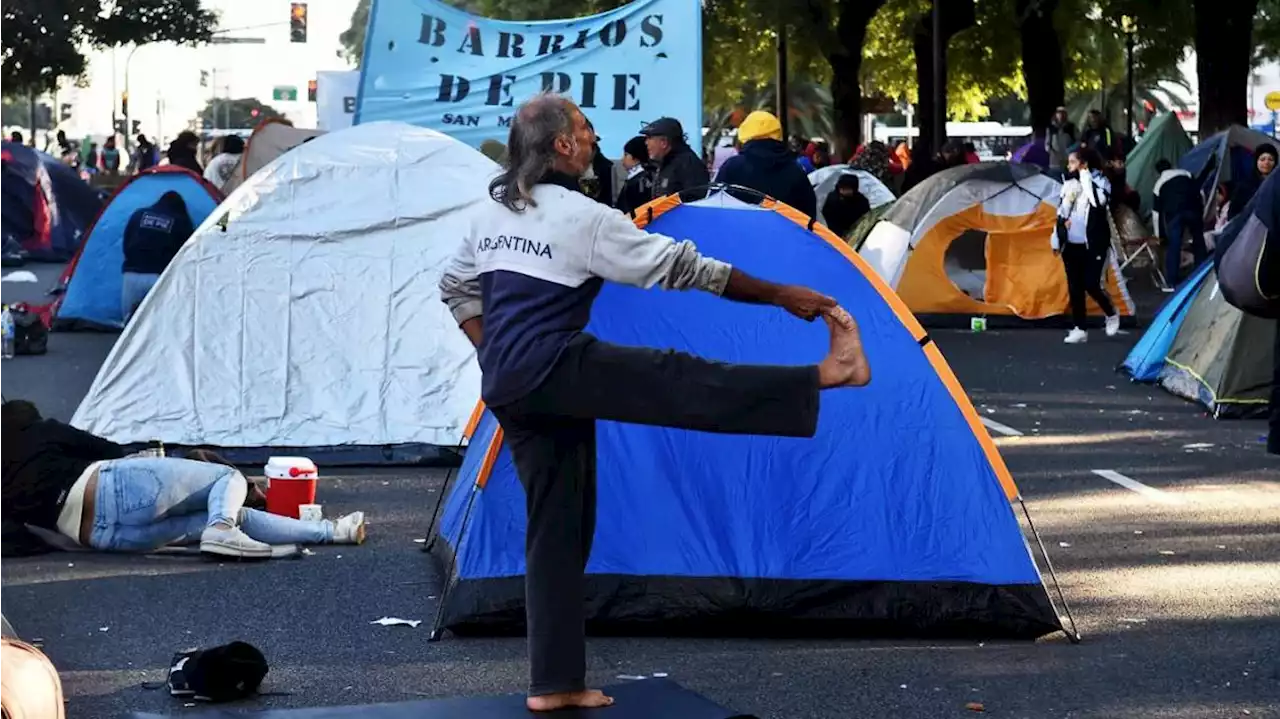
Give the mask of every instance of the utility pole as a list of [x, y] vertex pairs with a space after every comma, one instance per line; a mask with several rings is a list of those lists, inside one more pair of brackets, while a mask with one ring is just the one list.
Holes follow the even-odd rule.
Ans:
[[1134, 122], [1133, 115], [1134, 99], [1134, 49], [1136, 29], [1136, 23], [1132, 17], [1126, 15], [1122, 17], [1122, 29], [1126, 38], [1127, 89], [1126, 116], [1127, 134], [1131, 139], [1134, 134]]

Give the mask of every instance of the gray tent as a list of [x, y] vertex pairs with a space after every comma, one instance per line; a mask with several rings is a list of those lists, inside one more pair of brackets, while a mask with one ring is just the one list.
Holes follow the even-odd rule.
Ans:
[[1276, 321], [1249, 316], [1227, 303], [1219, 288], [1216, 273], [1211, 271], [1193, 301], [1170, 349], [1159, 379], [1160, 384], [1173, 394], [1201, 403], [1217, 418], [1255, 416], [1268, 410], [1273, 373]]

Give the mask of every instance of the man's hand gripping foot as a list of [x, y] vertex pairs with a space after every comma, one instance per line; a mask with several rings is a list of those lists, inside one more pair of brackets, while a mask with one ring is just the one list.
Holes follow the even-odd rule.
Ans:
[[831, 344], [829, 353], [819, 365], [819, 382], [822, 389], [850, 386], [864, 386], [870, 382], [871, 377], [870, 368], [865, 356], [856, 323], [850, 314], [841, 307], [837, 306], [831, 309], [823, 310], [822, 317], [829, 327]]
[[553, 711], [568, 708], [598, 708], [611, 706], [614, 702], [613, 698], [607, 696], [598, 690], [583, 690], [585, 691], [550, 694], [526, 698], [526, 706], [530, 711], [539, 712]]

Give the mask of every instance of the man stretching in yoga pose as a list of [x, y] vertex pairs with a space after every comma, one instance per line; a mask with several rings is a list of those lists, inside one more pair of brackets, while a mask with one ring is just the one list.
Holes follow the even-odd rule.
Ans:
[[[596, 139], [579, 107], [559, 96], [544, 93], [521, 106], [511, 124], [507, 168], [490, 186], [491, 198], [472, 213], [469, 232], [441, 281], [442, 298], [477, 350], [482, 373], [482, 397], [499, 422], [527, 496], [526, 607], [531, 680], [527, 706], [532, 711], [608, 706], [613, 699], [585, 686], [584, 574], [595, 528], [595, 422], [599, 419], [726, 433], [810, 437], [816, 432], [819, 389], [867, 385], [871, 375], [853, 318], [832, 299], [807, 288], [768, 283], [699, 253], [692, 243], [642, 231], [622, 214], [578, 192], [578, 177], [589, 167]], [[584, 333], [592, 304], [605, 280], [647, 288], [658, 285], [671, 290], [699, 289], [739, 302], [775, 305], [807, 321], [822, 316], [831, 333], [831, 353], [816, 366], [793, 367], [738, 365], [708, 361], [682, 353], [612, 345]]]

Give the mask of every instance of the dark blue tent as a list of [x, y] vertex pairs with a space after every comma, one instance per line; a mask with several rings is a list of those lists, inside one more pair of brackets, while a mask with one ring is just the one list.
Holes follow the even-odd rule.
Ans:
[[[1018, 491], [981, 420], [935, 345], [893, 291], [842, 241], [794, 210], [767, 200], [765, 206], [688, 204], [667, 197], [641, 209], [638, 222], [657, 232], [698, 242], [700, 250], [756, 275], [809, 286], [837, 298], [858, 320], [875, 379], [866, 388], [823, 393], [818, 435], [813, 440], [721, 435], [600, 421], [598, 425], [598, 522], [587, 578], [586, 613], [590, 630], [641, 633], [834, 633], [860, 635], [995, 636], [1033, 638], [1062, 629], [1012, 507]], [[438, 626], [462, 633], [508, 632], [523, 627], [525, 499], [495, 418], [487, 411], [479, 416], [463, 466], [447, 498], [432, 549], [448, 569]], [[689, 351], [712, 359], [747, 363], [808, 364], [823, 358], [830, 338], [822, 323], [803, 323], [774, 308], [733, 303], [702, 293], [648, 291], [606, 284], [595, 305], [589, 331], [605, 341]]]
[[1271, 137], [1242, 126], [1233, 126], [1227, 130], [1217, 133], [1197, 144], [1178, 161], [1178, 168], [1189, 171], [1198, 181], [1206, 210], [1205, 219], [1213, 218], [1218, 210], [1215, 199], [1217, 185], [1226, 184], [1230, 187], [1237, 178], [1253, 176], [1255, 162], [1253, 151], [1258, 144], [1275, 141]]
[[98, 194], [71, 168], [51, 156], [21, 144], [3, 141], [2, 155], [3, 177], [0, 186], [0, 213], [2, 217], [4, 239], [12, 239], [20, 244], [31, 261], [65, 262], [75, 254], [88, 228], [102, 207]]
[[1153, 382], [1157, 380], [1165, 364], [1165, 360], [1190, 306], [1213, 267], [1213, 261], [1207, 260], [1182, 282], [1158, 310], [1146, 330], [1120, 366], [1134, 381]]
[[194, 226], [198, 226], [217, 206], [222, 198], [219, 191], [199, 176], [181, 167], [166, 165], [149, 169], [131, 178], [118, 188], [89, 231], [79, 253], [63, 274], [64, 294], [57, 303], [54, 312], [54, 328], [63, 330], [86, 329], [110, 330], [122, 328], [124, 321], [121, 300], [123, 277], [123, 232], [134, 211], [153, 205], [166, 191], [177, 191], [182, 195]]

